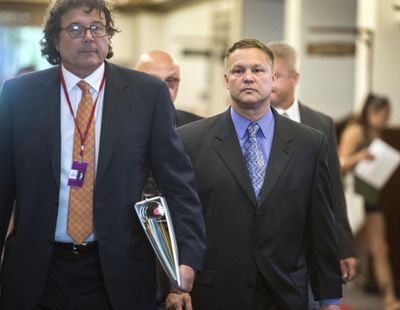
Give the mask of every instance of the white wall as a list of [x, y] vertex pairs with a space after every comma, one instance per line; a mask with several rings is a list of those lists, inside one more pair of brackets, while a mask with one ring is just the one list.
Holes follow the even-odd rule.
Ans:
[[[359, 37], [357, 44], [357, 59], [355, 77], [355, 111], [360, 110], [368, 93], [371, 91], [381, 95], [387, 96], [390, 100], [392, 105], [392, 114], [390, 122], [392, 126], [400, 127], [400, 94], [399, 90], [400, 70], [400, 60], [397, 53], [400, 49], [400, 13], [393, 10], [392, 5], [396, 2], [389, 0], [358, 0], [357, 17], [357, 25], [359, 29], [369, 29], [372, 33], [372, 46], [368, 49], [365, 43], [365, 35]], [[371, 54], [372, 63], [368, 64], [368, 58]]]
[[400, 47], [400, 32], [399, 11], [395, 12], [392, 8], [393, 1], [389, 0], [379, 0], [377, 12], [377, 25], [374, 36], [373, 55], [373, 91], [389, 97], [391, 101], [393, 109], [392, 110], [391, 125], [396, 126], [400, 126], [400, 59], [399, 55]]
[[371, 31], [375, 31], [377, 24], [377, 4], [378, 0], [362, 0], [357, 2], [357, 16], [356, 20], [358, 32], [356, 43], [355, 77], [354, 92], [354, 112], [358, 113], [361, 109], [367, 94], [370, 92], [373, 67], [371, 62], [373, 50], [373, 46], [369, 43], [374, 39], [371, 35]]
[[[228, 46], [240, 36], [241, 26], [241, 0], [217, 0], [213, 1], [200, 2], [172, 12], [167, 15], [165, 22], [166, 50], [173, 54], [179, 62], [181, 69], [181, 84], [176, 103], [177, 107], [205, 116], [210, 116], [224, 111], [227, 107], [226, 91], [223, 76], [223, 61], [222, 56]], [[206, 52], [210, 55], [188, 55], [183, 52], [186, 50]]]
[[134, 67], [140, 54], [146, 51], [157, 49], [163, 49], [165, 45], [164, 25], [163, 27], [164, 19], [163, 15], [146, 12], [140, 12], [136, 14], [129, 14], [121, 12], [115, 16], [116, 27], [122, 32], [116, 33], [112, 40], [115, 55], [111, 61], [129, 67]]
[[243, 2], [243, 22], [242, 38], [255, 38], [264, 42], [279, 41], [283, 39], [283, 29], [284, 7], [284, 0], [247, 0]]
[[209, 103], [209, 94], [210, 86], [208, 82], [210, 79], [209, 57], [202, 55], [185, 55], [183, 51], [193, 51], [204, 52], [211, 51], [213, 40], [211, 27], [212, 23], [214, 8], [212, 4], [208, 3], [202, 3], [183, 8], [172, 12], [167, 15], [165, 21], [165, 35], [168, 39], [166, 43], [165, 49], [174, 55], [180, 65], [181, 71], [181, 82], [176, 104], [178, 108], [195, 112], [202, 115], [206, 115]]
[[[133, 68], [141, 53], [151, 50], [164, 50], [177, 59], [181, 69], [181, 81], [180, 88], [175, 105], [179, 108], [205, 116], [213, 115], [227, 109], [226, 92], [223, 77], [223, 62], [221, 56], [229, 44], [240, 36], [241, 26], [241, 17], [237, 14], [242, 0], [217, 0], [213, 1], [200, 1], [173, 11], [160, 14], [145, 12], [134, 14], [121, 12], [116, 19], [117, 27], [122, 31], [113, 38], [113, 43], [115, 54], [113, 61]], [[188, 55], [185, 51], [209, 52], [209, 55]]]
[[329, 115], [335, 119], [339, 119], [352, 112], [354, 99], [354, 68], [355, 60], [354, 56], [328, 56], [310, 55], [307, 51], [307, 47], [309, 43], [329, 42], [354, 42], [355, 38], [354, 33], [343, 33], [333, 30], [329, 32], [321, 33], [312, 30], [312, 27], [340, 27], [355, 28], [356, 7], [355, 1], [343, 0], [302, 0], [302, 16], [297, 20], [301, 20], [302, 30], [300, 34], [300, 38], [297, 39], [300, 45], [298, 49], [300, 61], [300, 82], [298, 88], [298, 95], [299, 99], [309, 106]]

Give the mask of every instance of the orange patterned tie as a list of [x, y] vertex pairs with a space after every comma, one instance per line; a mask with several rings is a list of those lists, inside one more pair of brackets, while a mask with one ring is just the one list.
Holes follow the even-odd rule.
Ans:
[[[79, 133], [76, 127], [74, 133], [73, 160], [86, 162], [88, 165], [84, 179], [84, 183], [82, 187], [78, 187], [70, 186], [70, 192], [68, 222], [67, 231], [76, 244], [83, 243], [93, 231], [93, 203], [94, 187], [95, 165], [95, 126], [93, 120], [88, 131], [84, 147], [83, 159], [80, 155], [81, 147], [81, 141]], [[80, 81], [77, 85], [82, 91], [82, 97], [76, 115], [76, 123], [79, 127], [80, 131], [84, 135], [89, 121], [93, 106], [93, 101], [89, 91], [90, 85], [84, 81]]]

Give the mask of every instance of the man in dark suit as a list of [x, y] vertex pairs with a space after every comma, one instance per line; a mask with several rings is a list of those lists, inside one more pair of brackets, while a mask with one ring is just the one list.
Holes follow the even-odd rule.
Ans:
[[[275, 79], [271, 95], [271, 104], [279, 113], [295, 121], [307, 125], [324, 133], [328, 141], [328, 163], [330, 170], [331, 180], [332, 204], [333, 210], [335, 217], [338, 237], [341, 268], [343, 281], [347, 282], [353, 278], [356, 272], [356, 256], [351, 229], [348, 221], [345, 201], [340, 171], [340, 167], [337, 150], [337, 143], [334, 123], [331, 118], [300, 103], [295, 97], [295, 89], [299, 78], [299, 74], [297, 68], [297, 57], [296, 52], [293, 47], [283, 42], [275, 42], [268, 44], [275, 57], [274, 68], [274, 75]], [[310, 294], [310, 309], [317, 309], [317, 305]]]
[[343, 280], [346, 282], [352, 279], [356, 272], [356, 254], [352, 234], [348, 220], [340, 170], [340, 167], [337, 150], [337, 143], [334, 122], [330, 117], [312, 109], [299, 102], [295, 97], [295, 89], [299, 79], [299, 74], [297, 70], [297, 57], [296, 52], [293, 47], [283, 42], [274, 42], [268, 45], [275, 57], [274, 68], [275, 79], [271, 95], [271, 104], [280, 114], [284, 114], [289, 118], [293, 120], [307, 125], [320, 131], [325, 134], [328, 140], [328, 163], [330, 170], [331, 179], [332, 205], [335, 216], [338, 235], [340, 260]]
[[[225, 81], [230, 94], [231, 107], [228, 111], [210, 118], [186, 125], [179, 129], [187, 152], [195, 169], [196, 181], [206, 223], [207, 245], [203, 272], [198, 272], [191, 295], [195, 310], [231, 309], [308, 309], [307, 283], [310, 277], [315, 296], [321, 303], [321, 309], [338, 309], [341, 295], [341, 280], [337, 246], [336, 230], [332, 211], [328, 169], [326, 159], [327, 142], [324, 136], [313, 129], [288, 120], [270, 108], [270, 96], [272, 85], [273, 54], [264, 44], [256, 40], [245, 39], [235, 43], [225, 54]], [[170, 293], [166, 304], [180, 309], [180, 296]]]
[[[42, 51], [50, 63], [59, 66], [27, 75], [5, 82], [0, 97], [0, 247], [5, 246], [1, 277], [0, 309], [154, 309], [156, 288], [154, 253], [144, 233], [133, 208], [142, 195], [143, 186], [151, 169], [171, 209], [180, 255], [180, 271], [182, 288], [190, 292], [196, 269], [201, 269], [205, 242], [205, 233], [199, 200], [195, 190], [193, 170], [174, 125], [174, 109], [166, 86], [160, 81], [146, 74], [116, 66], [104, 60], [113, 56], [110, 41], [115, 29], [109, 5], [104, 0], [59, 0], [51, 5], [45, 24]], [[14, 201], [15, 205], [15, 225], [9, 237], [4, 240]]]
[[[155, 50], [144, 53], [140, 56], [135, 68], [136, 70], [147, 73], [160, 79], [166, 83], [170, 93], [172, 102], [174, 103], [178, 94], [180, 82], [180, 69], [177, 61], [164, 51]], [[169, 280], [163, 273], [161, 266], [157, 262], [157, 269], [158, 275], [157, 279], [158, 291], [157, 305], [159, 309], [164, 309], [164, 303], [165, 297], [169, 292]], [[176, 117], [177, 127], [202, 119], [202, 117], [192, 113], [177, 109], [176, 110]], [[154, 179], [151, 175], [144, 188], [144, 197], [153, 197], [160, 194]]]
[[[180, 69], [178, 63], [167, 53], [162, 51], [154, 50], [143, 54], [140, 56], [135, 68], [136, 70], [144, 72], [157, 77], [166, 83], [170, 92], [171, 98], [174, 103], [178, 93], [180, 81]], [[193, 113], [177, 109], [176, 109], [177, 119], [177, 127], [179, 127], [186, 124], [198, 120], [203, 118]]]

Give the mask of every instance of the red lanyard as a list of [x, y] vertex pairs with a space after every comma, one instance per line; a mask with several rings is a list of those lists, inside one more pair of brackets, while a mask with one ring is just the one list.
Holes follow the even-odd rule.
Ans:
[[85, 142], [88, 134], [89, 129], [92, 123], [94, 118], [94, 114], [98, 99], [99, 95], [103, 88], [105, 83], [106, 78], [105, 77], [105, 71], [104, 73], [101, 82], [98, 94], [97, 94], [90, 116], [84, 135], [82, 135], [82, 131], [80, 129], [73, 111], [70, 99], [67, 90], [65, 82], [62, 71], [62, 68], [60, 68], [60, 74], [61, 82], [68, 105], [71, 114], [74, 120], [75, 126], [77, 129], [80, 137], [81, 145], [81, 149], [80, 154], [81, 158], [83, 157], [84, 147]]

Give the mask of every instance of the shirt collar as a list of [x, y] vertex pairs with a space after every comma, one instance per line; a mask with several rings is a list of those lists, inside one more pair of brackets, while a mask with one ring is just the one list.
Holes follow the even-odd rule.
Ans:
[[75, 75], [69, 71], [62, 65], [61, 68], [66, 85], [66, 86], [68, 93], [72, 90], [73, 86], [74, 88], [78, 82], [82, 80], [86, 81], [91, 87], [93, 89], [97, 92], [99, 92], [100, 88], [100, 86], [104, 73], [105, 68], [104, 61], [101, 66], [100, 66], [93, 72], [90, 75], [83, 79]]
[[[239, 138], [243, 139], [247, 137], [247, 128], [251, 122], [251, 121], [240, 115], [231, 107], [230, 109], [231, 113], [231, 117], [236, 131]], [[274, 120], [273, 114], [271, 108], [269, 108], [265, 114], [259, 119], [255, 122], [253, 123], [257, 123], [260, 127], [261, 131], [261, 133], [264, 137], [268, 137], [268, 134], [271, 129], [271, 124], [273, 124]]]
[[275, 109], [278, 113], [282, 115], [285, 111], [287, 113], [288, 117], [292, 120], [299, 122], [301, 121], [300, 116], [299, 101], [296, 99], [294, 99], [293, 103], [289, 108], [285, 110], [280, 108], [275, 108]]

